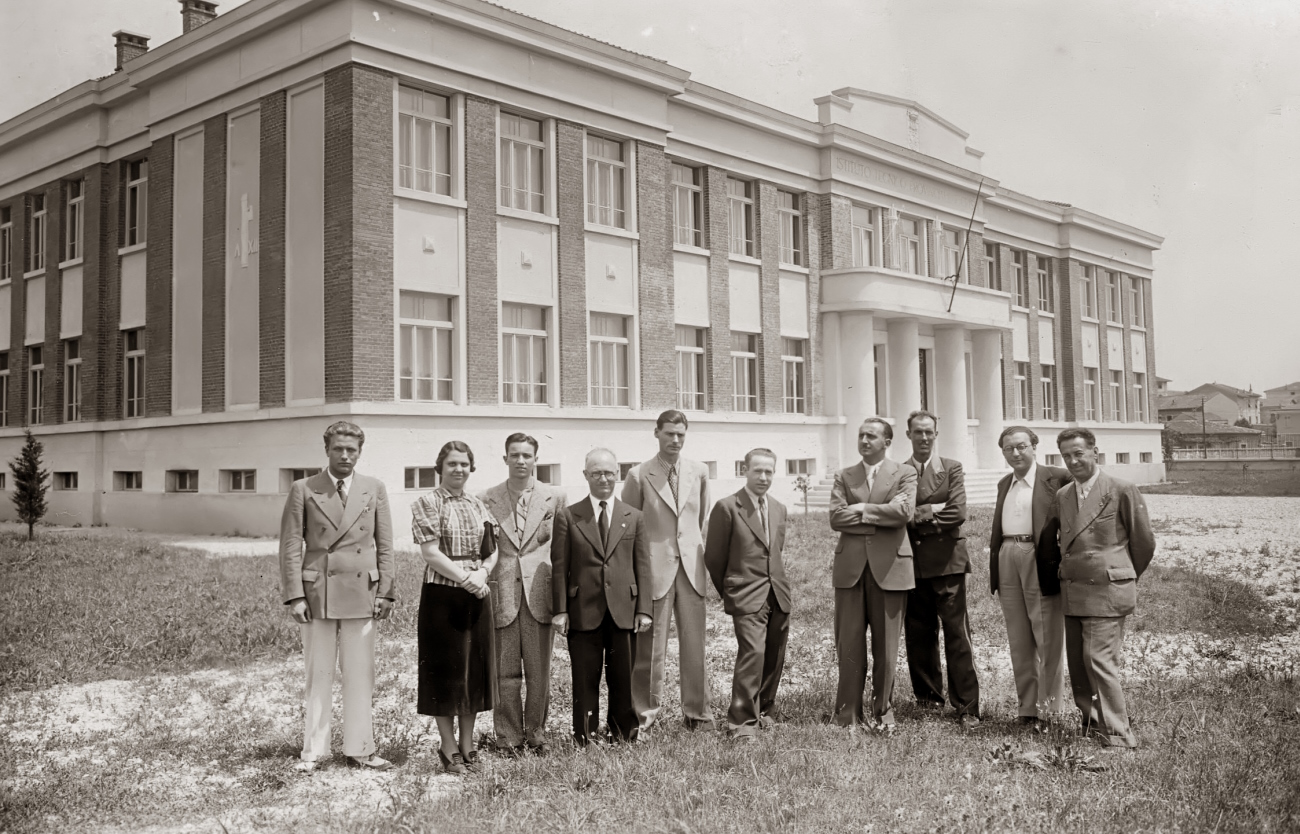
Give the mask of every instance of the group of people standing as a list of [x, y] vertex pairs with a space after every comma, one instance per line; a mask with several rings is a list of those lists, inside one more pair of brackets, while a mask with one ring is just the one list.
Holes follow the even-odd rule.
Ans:
[[[637, 740], [660, 719], [670, 623], [677, 623], [682, 721], [691, 730], [716, 730], [705, 666], [706, 586], [713, 583], [733, 624], [738, 648], [724, 729], [742, 743], [778, 722], [777, 702], [793, 602], [783, 560], [787, 508], [769, 495], [778, 457], [765, 447], [746, 453], [742, 489], [710, 503], [708, 467], [681, 456], [690, 424], [683, 412], [669, 409], [655, 421], [656, 455], [623, 474], [613, 452], [595, 447], [583, 461], [588, 495], [570, 505], [562, 489], [535, 480], [539, 441], [523, 432], [505, 438], [507, 480], [476, 496], [466, 490], [475, 455], [463, 441], [446, 442], [437, 457], [438, 486], [412, 504], [413, 535], [425, 562], [419, 617], [417, 712], [436, 718], [443, 771], [460, 774], [480, 769], [473, 729], [478, 713], [493, 710], [496, 754], [545, 754], [554, 635], [566, 638], [572, 665], [573, 740], [582, 747], [598, 736], [601, 677], [609, 690], [604, 737], [613, 742]], [[948, 700], [965, 728], [979, 726], [979, 687], [966, 608], [966, 498], [961, 463], [934, 455], [939, 420], [919, 410], [906, 423], [914, 454], [903, 464], [886, 457], [894, 428], [882, 418], [867, 418], [858, 432], [860, 462], [837, 473], [830, 506], [830, 526], [840, 534], [832, 561], [839, 682], [830, 721], [894, 732], [893, 689], [900, 636], [905, 638], [912, 687], [919, 706], [940, 710]], [[1063, 649], [1084, 728], [1114, 746], [1135, 747], [1117, 674], [1124, 617], [1134, 609], [1136, 580], [1152, 558], [1154, 544], [1141, 495], [1131, 485], [1100, 473], [1095, 438], [1085, 429], [1067, 429], [1057, 440], [1069, 471], [1036, 464], [1037, 437], [1026, 427], [1011, 427], [998, 441], [1013, 471], [999, 483], [990, 548], [991, 583], [1006, 617], [1021, 720], [1031, 724], [1063, 708]], [[383, 771], [392, 765], [376, 753], [370, 714], [374, 675], [375, 620], [387, 618], [395, 599], [391, 520], [384, 483], [354, 472], [365, 439], [361, 428], [342, 420], [325, 430], [328, 469], [292, 485], [281, 521], [281, 598], [302, 628], [306, 674], [304, 745], [297, 768], [310, 773], [330, 752], [330, 692], [338, 667], [343, 677], [344, 755], [350, 765]], [[945, 700], [940, 644], [949, 674]]]

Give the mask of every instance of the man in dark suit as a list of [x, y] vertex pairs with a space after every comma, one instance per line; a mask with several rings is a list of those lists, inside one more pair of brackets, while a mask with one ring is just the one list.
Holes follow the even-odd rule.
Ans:
[[833, 582], [835, 589], [835, 627], [839, 678], [833, 720], [842, 727], [865, 722], [863, 696], [867, 670], [866, 633], [870, 628], [872, 664], [872, 725], [883, 733], [892, 733], [896, 724], [891, 704], [899, 640], [902, 629], [908, 591], [915, 586], [913, 559], [905, 527], [914, 515], [917, 472], [884, 456], [892, 440], [892, 428], [882, 417], [868, 417], [859, 428], [858, 446], [862, 461], [837, 473], [830, 501], [830, 524], [840, 535], [833, 562]]
[[[990, 551], [990, 581], [992, 594], [998, 595], [1004, 615], [1018, 699], [1018, 721], [1037, 725], [1041, 714], [1058, 713], [1064, 709], [1064, 623], [1059, 594], [1051, 587], [1044, 589], [1040, 583], [1035, 551], [1051, 518], [1051, 508], [1056, 490], [1069, 481], [1068, 471], [1036, 462], [1037, 435], [1025, 426], [1010, 426], [1001, 433], [999, 445], [1013, 472], [999, 480], [991, 530]], [[1050, 530], [1045, 540], [1054, 544], [1055, 534]]]
[[1154, 557], [1155, 541], [1145, 503], [1136, 486], [1100, 471], [1095, 437], [1089, 430], [1076, 428], [1063, 430], [1056, 441], [1073, 481], [1057, 491], [1055, 508], [1059, 514], [1061, 558], [1059, 574], [1064, 607], [1066, 655], [1075, 703], [1081, 711], [1083, 727], [1107, 746], [1128, 749], [1138, 747], [1137, 739], [1130, 726], [1120, 679], [1121, 654], [1125, 617], [1136, 609], [1136, 583]]
[[966, 497], [962, 463], [937, 456], [933, 451], [938, 432], [936, 416], [921, 409], [909, 414], [907, 434], [914, 452], [908, 463], [918, 474], [915, 514], [907, 529], [913, 553], [916, 586], [909, 594], [905, 618], [905, 634], [910, 676], [915, 697], [921, 707], [943, 708], [943, 677], [939, 653], [939, 630], [942, 625], [950, 700], [963, 727], [972, 728], [979, 724], [979, 686], [975, 668], [966, 601], [966, 575], [971, 569], [962, 527], [966, 518]]
[[770, 449], [756, 448], [745, 455], [746, 485], [739, 491], [716, 502], [709, 518], [704, 558], [710, 576], [724, 604], [724, 611], [732, 617], [738, 645], [727, 727], [733, 739], [753, 742], [758, 728], [776, 723], [772, 714], [784, 664], [790, 607], [790, 592], [782, 557], [787, 509], [780, 502], [767, 496], [775, 473], [776, 457]]
[[620, 467], [612, 451], [596, 449], [586, 455], [584, 473], [591, 495], [561, 511], [555, 517], [552, 550], [552, 626], [568, 638], [572, 675], [574, 738], [583, 747], [597, 731], [601, 669], [607, 670], [608, 703], [607, 722], [610, 738], [616, 741], [636, 741], [639, 721], [632, 700], [632, 677], [637, 633], [646, 632], [651, 626], [652, 597], [648, 590], [651, 572], [647, 535], [640, 512], [613, 498]]

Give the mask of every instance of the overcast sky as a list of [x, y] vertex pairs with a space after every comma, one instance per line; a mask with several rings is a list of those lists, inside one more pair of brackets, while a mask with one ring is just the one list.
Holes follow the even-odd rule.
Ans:
[[[694, 79], [808, 119], [816, 118], [812, 98], [849, 85], [917, 100], [970, 133], [969, 144], [985, 152], [984, 172], [1008, 187], [1040, 198], [1064, 201], [1166, 237], [1156, 257], [1154, 318], [1158, 372], [1183, 389], [1212, 380], [1262, 389], [1300, 380], [1300, 277], [1288, 256], [1300, 243], [1300, 4], [1289, 0], [1090, 0], [1086, 3], [996, 0], [505, 0], [504, 6], [666, 61], [691, 72]], [[0, 113], [3, 120], [113, 66], [112, 32], [122, 28], [151, 36], [155, 46], [180, 34], [179, 5], [173, 0], [0, 0]], [[242, 4], [224, 0], [220, 12]]]

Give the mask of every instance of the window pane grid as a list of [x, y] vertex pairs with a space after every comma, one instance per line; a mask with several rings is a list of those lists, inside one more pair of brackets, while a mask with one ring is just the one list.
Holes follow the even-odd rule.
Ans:
[[778, 191], [778, 204], [780, 235], [780, 262], [793, 265], [803, 265], [802, 244], [803, 238], [801, 209], [799, 196], [793, 193]]
[[128, 418], [143, 417], [145, 397], [145, 352], [141, 330], [124, 331], [125, 360], [124, 375], [124, 416]]
[[35, 195], [32, 199], [32, 206], [30, 224], [28, 271], [37, 271], [45, 268], [45, 228], [46, 216], [44, 195]]
[[516, 304], [502, 304], [502, 401], [506, 403], [543, 404], [547, 403], [547, 363], [546, 359], [547, 337], [545, 308]]
[[77, 180], [66, 183], [68, 200], [66, 207], [65, 244], [64, 259], [69, 261], [83, 257], [84, 253], [82, 248], [84, 215], [84, 180]]
[[542, 127], [540, 121], [503, 113], [501, 117], [501, 204], [505, 207], [537, 213], [545, 213], [544, 172], [545, 146], [542, 140]]
[[700, 184], [700, 169], [674, 163], [671, 168], [674, 193], [674, 242], [681, 245], [694, 246], [702, 246], [701, 212], [702, 191]]
[[733, 393], [733, 411], [756, 413], [758, 409], [757, 358], [756, 350], [757, 338], [754, 334], [732, 333], [733, 347], [732, 351], [734, 388]]
[[593, 313], [591, 317], [590, 344], [591, 401], [593, 406], [627, 406], [629, 402], [627, 318], [616, 315]]
[[676, 326], [677, 378], [678, 408], [685, 410], [705, 410], [705, 364], [704, 333], [703, 329], [681, 326]]
[[128, 171], [125, 245], [130, 246], [145, 243], [147, 238], [147, 181], [148, 171], [147, 160], [139, 160], [128, 164]]
[[730, 253], [739, 255], [754, 256], [753, 224], [752, 184], [748, 182], [727, 178], [727, 188], [729, 207]]
[[782, 339], [783, 407], [786, 413], [804, 413], [806, 400], [805, 340]]
[[451, 196], [451, 144], [452, 138], [451, 103], [449, 97], [407, 87], [399, 87], [398, 170], [398, 187]]
[[1054, 312], [1054, 296], [1052, 284], [1050, 278], [1050, 269], [1048, 259], [1035, 255], [1035, 265], [1039, 297], [1039, 309], [1046, 312]]

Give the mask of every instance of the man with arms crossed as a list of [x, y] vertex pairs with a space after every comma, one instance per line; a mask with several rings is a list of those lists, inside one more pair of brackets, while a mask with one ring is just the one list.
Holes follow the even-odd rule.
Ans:
[[[509, 470], [508, 480], [489, 489], [480, 496], [500, 525], [499, 557], [490, 581], [495, 622], [499, 693], [493, 714], [496, 750], [508, 756], [520, 753], [525, 745], [536, 754], [545, 753], [545, 729], [549, 708], [549, 681], [553, 642], [551, 622], [551, 549], [553, 518], [566, 505], [563, 490], [535, 481], [538, 447], [536, 439], [524, 433], [513, 433], [506, 439], [504, 460]], [[520, 696], [526, 682], [526, 702]]]
[[295, 769], [308, 773], [330, 755], [331, 697], [336, 668], [341, 668], [343, 688], [343, 751], [349, 765], [385, 771], [392, 765], [376, 754], [371, 713], [374, 676], [375, 620], [388, 618], [393, 603], [395, 574], [390, 513], [385, 486], [380, 480], [353, 472], [364, 442], [364, 432], [354, 424], [340, 420], [327, 428], [324, 438], [329, 465], [325, 471], [292, 484], [283, 513], [280, 538], [280, 574], [282, 597], [295, 621], [301, 624], [306, 669], [304, 746]]
[[658, 416], [655, 433], [660, 448], [657, 456], [633, 468], [627, 477], [621, 500], [642, 512], [649, 537], [653, 577], [649, 582], [654, 606], [651, 632], [637, 640], [637, 654], [632, 691], [642, 730], [648, 729], [658, 717], [664, 680], [664, 664], [671, 618], [677, 618], [681, 703], [684, 721], [689, 729], [714, 729], [705, 666], [705, 601], [706, 575], [702, 532], [709, 504], [708, 469], [704, 464], [680, 457], [689, 425], [684, 413], [671, 409]]
[[963, 727], [972, 728], [979, 725], [979, 686], [974, 664], [966, 600], [966, 574], [971, 570], [962, 528], [966, 517], [966, 497], [962, 463], [941, 457], [933, 452], [938, 433], [936, 416], [921, 409], [910, 414], [907, 434], [914, 452], [908, 463], [918, 474], [915, 515], [907, 529], [913, 553], [916, 586], [909, 595], [905, 618], [906, 647], [912, 687], [919, 706], [940, 708], [944, 705], [943, 678], [939, 652], [939, 629], [942, 625], [945, 656], [947, 662], [949, 698]]
[[1010, 426], [1002, 432], [998, 443], [1012, 472], [999, 480], [991, 530], [990, 549], [990, 583], [992, 593], [998, 596], [1004, 615], [1018, 699], [1018, 722], [1038, 726], [1041, 717], [1064, 710], [1064, 621], [1058, 587], [1043, 588], [1037, 571], [1035, 551], [1041, 540], [1045, 546], [1056, 546], [1055, 525], [1049, 525], [1055, 492], [1071, 478], [1065, 469], [1036, 463], [1037, 434], [1025, 426]]
[[1136, 609], [1136, 582], [1154, 557], [1155, 542], [1144, 500], [1135, 485], [1100, 471], [1095, 436], [1087, 429], [1076, 428], [1063, 430], [1057, 437], [1058, 448], [1073, 480], [1057, 492], [1055, 509], [1059, 512], [1061, 561], [1059, 573], [1064, 607], [1066, 655], [1075, 703], [1081, 711], [1083, 727], [1107, 746], [1130, 749], [1139, 745], [1129, 723], [1120, 677], [1121, 652], [1125, 617]]
[[872, 678], [872, 724], [883, 733], [892, 733], [895, 726], [892, 698], [899, 642], [909, 590], [915, 586], [913, 559], [905, 528], [914, 513], [917, 476], [914, 468], [896, 463], [885, 456], [892, 439], [892, 427], [880, 417], [868, 417], [859, 428], [858, 447], [862, 461], [837, 473], [830, 501], [830, 524], [840, 535], [833, 562], [833, 582], [835, 589], [835, 627], [839, 677], [833, 721], [842, 726], [865, 723], [863, 697], [867, 669], [866, 630], [871, 632]]
[[734, 740], [754, 742], [756, 730], [772, 726], [776, 721], [772, 714], [785, 658], [790, 607], [790, 590], [781, 557], [785, 533], [786, 507], [767, 495], [775, 472], [776, 456], [770, 449], [756, 448], [745, 454], [746, 486], [733, 495], [720, 499], [714, 506], [709, 519], [705, 559], [710, 576], [734, 625], [738, 648], [733, 677], [732, 698], [725, 725]]
[[553, 627], [568, 638], [572, 676], [574, 740], [585, 747], [597, 730], [600, 680], [604, 668], [608, 692], [607, 728], [611, 741], [636, 741], [639, 721], [632, 702], [632, 678], [636, 642], [651, 626], [652, 601], [646, 591], [651, 570], [649, 550], [642, 513], [612, 498], [620, 467], [611, 451], [597, 448], [586, 455], [584, 473], [591, 495], [557, 513], [554, 524], [552, 589]]

